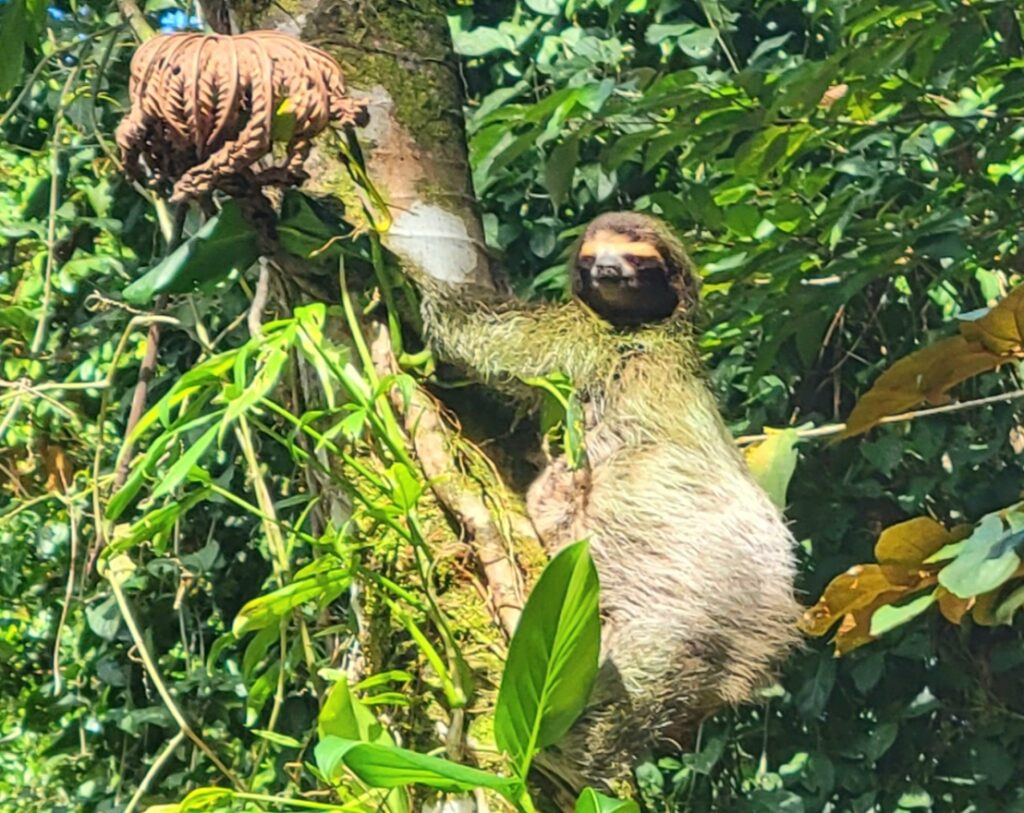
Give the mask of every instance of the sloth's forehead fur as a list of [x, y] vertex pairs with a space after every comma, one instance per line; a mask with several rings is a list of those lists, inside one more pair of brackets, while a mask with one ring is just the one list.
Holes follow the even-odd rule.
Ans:
[[657, 244], [648, 236], [639, 234], [633, 231], [622, 231], [605, 228], [601, 228], [590, 232], [585, 236], [579, 252], [580, 258], [595, 257], [607, 254], [622, 256], [627, 255], [640, 258], [662, 259], [662, 254]]

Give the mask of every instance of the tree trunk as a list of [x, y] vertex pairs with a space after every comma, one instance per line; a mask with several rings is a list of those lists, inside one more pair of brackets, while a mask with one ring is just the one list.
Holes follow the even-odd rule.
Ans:
[[[234, 6], [240, 29], [274, 28], [297, 35], [327, 51], [341, 63], [351, 95], [370, 99], [370, 123], [357, 134], [369, 182], [384, 202], [364, 199], [329, 139], [322, 139], [305, 166], [311, 177], [302, 191], [344, 205], [346, 219], [356, 224], [364, 220], [364, 206], [375, 213], [373, 225], [390, 224], [381, 234], [382, 243], [403, 264], [448, 282], [494, 285], [471, 184], [462, 111], [462, 86], [443, 11], [428, 0], [367, 4], [354, 0], [290, 0], [287, 8]], [[461, 757], [468, 741], [490, 738], [488, 723], [472, 724], [488, 717], [502, 662], [492, 654], [502, 651], [518, 620], [526, 584], [546, 558], [517, 497], [504, 486], [491, 462], [457, 433], [443, 408], [425, 389], [417, 389], [407, 403], [396, 391], [392, 401], [441, 510], [456, 521], [459, 540], [469, 541], [488, 601], [481, 602], [475, 577], [450, 586], [438, 597], [456, 637], [477, 641], [486, 636], [489, 656], [469, 664], [484, 677], [477, 681], [478, 696], [466, 720], [463, 709], [446, 710], [446, 744], [450, 757]], [[387, 328], [371, 326], [373, 364], [381, 378], [398, 370]], [[366, 652], [386, 650], [388, 633], [370, 626]], [[481, 605], [488, 629], [482, 630], [473, 602]], [[451, 731], [459, 732], [459, 743], [452, 743]]]
[[[299, 36], [331, 53], [340, 62], [353, 94], [370, 98], [370, 124], [359, 133], [369, 179], [387, 203], [391, 224], [382, 241], [399, 258], [442, 280], [490, 285], [492, 281], [470, 177], [462, 112], [463, 95], [456, 57], [452, 51], [447, 23], [441, 8], [429, 0], [369, 3], [353, 0], [291, 0], [286, 9], [275, 5], [260, 11], [243, 6], [237, 9], [242, 28], [276, 28]], [[354, 189], [340, 160], [321, 147], [306, 166], [312, 177], [306, 188], [309, 193], [351, 201]], [[361, 207], [348, 205], [349, 214], [356, 218]]]

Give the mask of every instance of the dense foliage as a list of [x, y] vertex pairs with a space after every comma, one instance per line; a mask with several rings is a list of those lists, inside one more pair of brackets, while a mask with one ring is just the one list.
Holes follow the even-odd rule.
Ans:
[[[121, 179], [110, 141], [126, 102], [127, 58], [135, 41], [113, 4], [43, 6], [26, 0], [4, 0], [0, 16], [0, 326], [0, 810], [140, 810], [134, 795], [156, 759], [164, 760], [145, 802], [171, 802], [221, 776], [205, 747], [257, 797], [271, 793], [329, 802], [304, 760], [326, 772], [339, 763], [331, 735], [391, 744], [369, 708], [396, 725], [467, 705], [464, 661], [487, 658], [488, 642], [451, 639], [431, 579], [458, 573], [451, 557], [430, 558], [444, 521], [417, 507], [423, 487], [383, 395], [391, 382], [360, 376], [330, 324], [358, 329], [355, 308], [298, 307], [295, 292], [279, 291], [278, 320], [254, 330], [246, 318], [259, 270], [240, 267], [199, 293], [174, 295], [160, 323], [160, 352], [146, 416], [124, 449], [133, 393], [152, 330], [149, 295], [124, 297], [127, 286], [165, 257], [176, 236], [171, 212]], [[811, 605], [836, 575], [874, 559], [881, 530], [923, 515], [955, 530], [1014, 504], [1024, 490], [1018, 410], [1013, 400], [891, 423], [850, 441], [808, 429], [841, 422], [891, 362], [958, 331], [957, 322], [1005, 297], [1023, 273], [1019, 226], [1024, 176], [1024, 50], [1020, 13], [1014, 2], [757, 2], [753, 0], [531, 0], [456, 7], [449, 16], [468, 87], [471, 157], [489, 239], [528, 296], [561, 296], [568, 243], [584, 221], [608, 208], [635, 207], [665, 216], [686, 239], [704, 274], [703, 346], [724, 411], [738, 437], [791, 426], [778, 461], [766, 465], [780, 495], [799, 455], [786, 498], [803, 557], [802, 594]], [[1009, 511], [1010, 532], [981, 523], [986, 543], [971, 573], [997, 560], [1003, 580], [960, 587], [993, 611], [948, 613], [920, 604], [899, 616], [901, 593], [880, 589], [863, 606], [898, 606], [892, 630], [837, 660], [830, 644], [811, 640], [761, 702], [707, 722], [695, 749], [638, 768], [646, 804], [663, 811], [1024, 811], [1024, 638], [1014, 618], [1021, 538]], [[380, 618], [351, 585], [366, 582], [380, 588], [401, 653], [350, 693], [343, 676], [362, 652], [364, 626]], [[978, 375], [953, 392], [964, 401], [1011, 391], [1022, 346], [1018, 329], [1002, 336], [1001, 371]], [[368, 289], [382, 268], [372, 238], [345, 246], [352, 273]], [[147, 6], [150, 23], [178, 27], [196, 22], [166, 3]], [[416, 550], [420, 576], [394, 587], [402, 550]], [[291, 236], [300, 243], [313, 210], [294, 202]], [[204, 747], [178, 733], [177, 712], [192, 722]], [[94, 570], [101, 539], [108, 543], [101, 577]], [[330, 275], [309, 283], [340, 296]]]

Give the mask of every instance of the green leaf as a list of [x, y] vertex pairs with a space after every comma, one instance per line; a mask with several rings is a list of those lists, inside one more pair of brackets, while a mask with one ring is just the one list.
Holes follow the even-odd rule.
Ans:
[[343, 677], [332, 686], [322, 707], [318, 719], [318, 735], [320, 739], [332, 737], [391, 745], [394, 741], [369, 709], [353, 695], [348, 685], [347, 678]]
[[245, 218], [239, 205], [228, 199], [219, 214], [207, 221], [199, 231], [144, 275], [126, 288], [123, 295], [127, 302], [137, 305], [147, 304], [160, 293], [189, 293], [201, 286], [210, 286], [236, 271], [244, 271], [260, 257], [257, 231]]
[[164, 476], [152, 494], [154, 500], [174, 490], [188, 475], [217, 436], [219, 426], [215, 425], [206, 430], [196, 441], [192, 443]]
[[900, 605], [885, 605], [876, 610], [871, 617], [870, 634], [877, 637], [911, 620], [921, 614], [938, 599], [933, 591]]
[[406, 512], [414, 509], [423, 491], [423, 485], [407, 465], [400, 462], [391, 466], [388, 471], [390, 480], [393, 486], [392, 497], [399, 509]]
[[[353, 694], [348, 685], [347, 679], [344, 675], [331, 688], [320, 712], [317, 726], [318, 736], [321, 741], [331, 738], [338, 738], [378, 744], [388, 746], [394, 746], [394, 742], [387, 729], [382, 726], [372, 711]], [[407, 813], [409, 806], [405, 794], [397, 791], [387, 795], [386, 804], [391, 813]]]
[[459, 54], [466, 57], [478, 57], [498, 51], [512, 51], [515, 47], [515, 42], [510, 36], [493, 28], [477, 28], [471, 31], [458, 31], [454, 33], [453, 38], [454, 51]]
[[271, 743], [285, 747], [294, 748], [298, 748], [302, 747], [302, 743], [294, 738], [277, 732], [264, 729], [251, 729], [251, 732], [258, 737]]
[[222, 433], [239, 417], [250, 410], [272, 391], [289, 357], [288, 350], [281, 347], [273, 347], [268, 352], [253, 376], [252, 381], [239, 396], [231, 399], [228, 404], [219, 428]]
[[37, 38], [44, 23], [47, 5], [39, 0], [10, 0], [0, 8], [0, 97], [5, 97], [18, 83], [21, 76], [26, 47], [34, 48], [36, 44], [33, 40]]
[[[1011, 578], [1022, 561], [1017, 551], [1024, 540], [1024, 530], [1006, 524], [998, 512], [986, 516], [963, 545], [955, 559], [938, 573], [938, 582], [959, 598], [970, 598], [994, 590]], [[1016, 514], [1016, 524], [1020, 523], [1020, 515]]]
[[749, 237], [753, 235], [761, 221], [761, 215], [758, 208], [750, 204], [738, 204], [725, 209], [724, 216], [725, 225], [732, 231], [742, 237]]
[[550, 16], [556, 16], [561, 14], [563, 3], [559, 0], [525, 0], [525, 4], [533, 11], [539, 14]]
[[342, 768], [346, 767], [369, 786], [380, 788], [395, 788], [413, 784], [425, 785], [450, 793], [463, 792], [483, 788], [494, 790], [510, 800], [514, 798], [520, 785], [517, 781], [443, 759], [392, 746], [354, 741], [329, 735], [320, 741], [314, 751], [317, 766], [329, 781], [338, 781], [343, 775]]
[[554, 743], [568, 730], [585, 706], [597, 674], [600, 645], [600, 622], [598, 608], [598, 575], [589, 554], [588, 542], [582, 541], [566, 547], [548, 564], [530, 595], [510, 646], [495, 712], [495, 736], [499, 747], [511, 756], [521, 777], [526, 775], [534, 755], [540, 750]]
[[103, 602], [86, 607], [86, 619], [90, 629], [98, 636], [107, 641], [114, 641], [121, 624], [121, 615], [114, 596], [110, 595]]
[[551, 152], [545, 167], [545, 183], [554, 208], [559, 209], [565, 202], [572, 188], [572, 184], [579, 155], [579, 139], [577, 135], [573, 135], [557, 145]]
[[276, 227], [278, 243], [283, 250], [296, 256], [323, 261], [332, 259], [336, 262], [338, 257], [342, 253], [343, 242], [337, 239], [341, 234], [322, 219], [317, 213], [306, 196], [294, 189], [288, 189], [285, 194], [279, 219]]
[[1012, 591], [1000, 604], [993, 615], [998, 623], [1009, 625], [1013, 623], [1013, 619], [1015, 615], [1024, 605], [1024, 585]]
[[640, 809], [637, 803], [631, 800], [622, 800], [609, 797], [591, 788], [585, 788], [578, 798], [574, 809], [576, 813], [639, 813]]
[[[103, 556], [107, 557], [124, 552], [143, 542], [152, 540], [171, 531], [176, 523], [181, 520], [190, 509], [207, 498], [209, 494], [209, 489], [201, 488], [191, 492], [185, 497], [148, 511], [135, 523], [127, 527], [120, 525], [115, 528], [113, 541], [104, 549]], [[112, 499], [107, 509], [115, 505]]]
[[325, 604], [337, 598], [348, 586], [351, 580], [351, 571], [334, 557], [325, 557], [317, 562], [323, 569], [305, 576], [302, 570], [291, 583], [277, 590], [247, 602], [235, 617], [232, 627], [233, 634], [237, 637], [275, 623], [295, 608], [309, 601], [317, 600]]

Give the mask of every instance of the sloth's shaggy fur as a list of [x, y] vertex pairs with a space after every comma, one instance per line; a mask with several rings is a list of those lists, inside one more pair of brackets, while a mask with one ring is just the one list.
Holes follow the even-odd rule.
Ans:
[[[794, 540], [776, 509], [752, 477], [725, 426], [701, 371], [691, 323], [697, 279], [683, 251], [660, 222], [639, 215], [605, 215], [588, 228], [624, 230], [637, 239], [656, 240], [680, 294], [678, 308], [670, 319], [628, 328], [614, 328], [577, 300], [565, 305], [526, 304], [467, 287], [424, 282], [425, 325], [437, 353], [495, 384], [560, 372], [570, 376], [585, 407], [585, 467], [572, 472], [565, 460], [554, 460], [527, 495], [531, 518], [551, 553], [578, 539], [588, 538], [601, 582], [602, 667], [588, 708], [546, 762], [571, 785], [630, 781], [632, 765], [649, 752], [687, 744], [701, 719], [721, 706], [746, 700], [795, 641]], [[575, 257], [569, 273], [580, 274]]]

